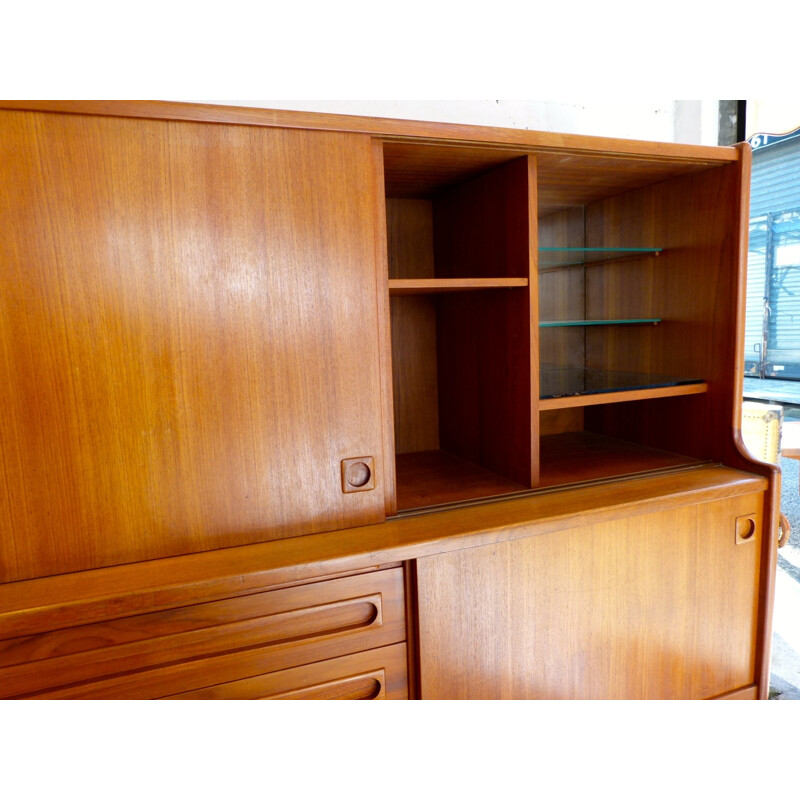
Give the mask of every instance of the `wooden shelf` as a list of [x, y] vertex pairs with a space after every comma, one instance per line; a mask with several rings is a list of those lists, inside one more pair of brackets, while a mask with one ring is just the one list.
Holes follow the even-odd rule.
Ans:
[[667, 386], [606, 392], [540, 399], [539, 404], [539, 411], [547, 411], [559, 409], [581, 407], [659, 398], [707, 393], [708, 389], [707, 382], [671, 386]]
[[539, 328], [570, 327], [610, 326], [615, 325], [656, 325], [661, 322], [661, 318], [643, 318], [641, 319], [593, 320], [573, 320], [551, 321], [540, 321]]
[[388, 279], [390, 296], [432, 294], [504, 288], [511, 288], [528, 287], [528, 278], [475, 278], [453, 279], [437, 279]]
[[444, 451], [437, 450], [421, 452], [398, 454], [396, 462], [397, 488], [397, 510], [402, 511], [530, 490], [530, 488], [513, 482]]
[[699, 460], [678, 454], [642, 446], [626, 441], [588, 432], [580, 431], [543, 436], [540, 441], [540, 471], [539, 488], [571, 484], [641, 473], [702, 464]]

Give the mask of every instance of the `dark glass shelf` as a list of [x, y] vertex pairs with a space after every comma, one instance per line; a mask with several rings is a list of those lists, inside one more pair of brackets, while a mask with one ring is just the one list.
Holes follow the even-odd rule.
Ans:
[[540, 271], [575, 266], [590, 265], [631, 258], [637, 258], [649, 255], [658, 255], [662, 252], [662, 248], [574, 248], [540, 247], [538, 263]]
[[612, 371], [573, 367], [542, 366], [540, 373], [540, 399], [555, 398], [660, 388], [704, 383], [702, 379], [616, 371]]

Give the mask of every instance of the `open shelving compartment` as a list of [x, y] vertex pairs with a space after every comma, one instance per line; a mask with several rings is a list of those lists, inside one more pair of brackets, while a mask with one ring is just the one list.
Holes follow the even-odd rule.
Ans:
[[529, 158], [496, 152], [432, 146], [386, 144], [386, 202], [396, 468], [396, 498], [399, 511], [531, 490], [533, 481], [535, 423], [531, 391], [532, 381], [531, 264], [532, 183]]
[[721, 260], [726, 232], [721, 221], [697, 204], [697, 191], [707, 191], [703, 169], [692, 169], [649, 183], [624, 188], [611, 184], [607, 195], [590, 183], [580, 185], [568, 166], [565, 174], [545, 168], [539, 178], [538, 238], [539, 360], [539, 487], [543, 488], [692, 466], [719, 457], [709, 449], [707, 430], [714, 416], [712, 378], [720, 374], [718, 343], [702, 343], [702, 335], [718, 312], [714, 299], [718, 290], [729, 291], [730, 283]]
[[600, 154], [528, 153], [501, 148], [428, 143], [383, 142], [395, 440], [396, 504], [397, 513], [615, 478], [689, 468], [725, 457], [714, 448], [733, 413], [735, 341], [737, 210], [724, 197], [737, 195], [735, 166]]

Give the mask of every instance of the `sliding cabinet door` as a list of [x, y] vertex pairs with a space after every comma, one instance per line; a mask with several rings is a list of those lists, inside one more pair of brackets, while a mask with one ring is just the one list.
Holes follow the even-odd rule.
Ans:
[[[380, 521], [384, 515], [374, 224], [375, 196], [371, 142], [368, 136], [242, 126], [8, 111], [0, 119], [0, 582], [248, 543]], [[356, 458], [347, 483], [341, 462]]]

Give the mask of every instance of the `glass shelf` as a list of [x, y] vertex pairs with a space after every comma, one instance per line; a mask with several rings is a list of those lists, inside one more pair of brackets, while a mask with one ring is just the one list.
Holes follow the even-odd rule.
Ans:
[[543, 321], [539, 323], [539, 328], [568, 327], [606, 326], [613, 325], [655, 325], [661, 322], [661, 318], [643, 318], [641, 319], [598, 320], [575, 320], [553, 321]]
[[663, 248], [575, 248], [539, 247], [539, 272], [546, 271], [552, 269], [596, 264], [651, 255], [657, 256], [662, 252]]
[[556, 398], [639, 390], [654, 389], [699, 384], [704, 384], [702, 379], [628, 372], [601, 370], [578, 367], [563, 367], [542, 365], [540, 372], [540, 399]]

